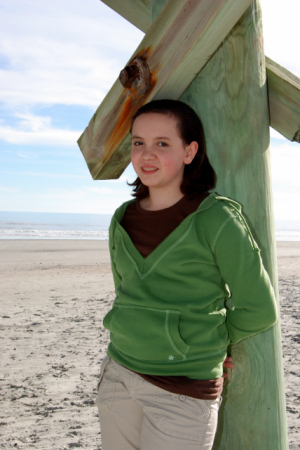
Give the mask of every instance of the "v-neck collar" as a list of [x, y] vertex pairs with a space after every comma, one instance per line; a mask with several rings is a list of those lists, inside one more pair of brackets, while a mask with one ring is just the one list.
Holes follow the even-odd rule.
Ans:
[[197, 209], [186, 217], [146, 258], [144, 258], [135, 246], [128, 234], [122, 226], [121, 223], [123, 217], [127, 206], [135, 200], [131, 200], [123, 204], [117, 211], [114, 217], [116, 224], [116, 228], [121, 235], [124, 250], [128, 257], [134, 265], [141, 279], [146, 277], [155, 267], [167, 253], [171, 252], [186, 236], [190, 231], [192, 224], [192, 219], [196, 214], [209, 208], [217, 201], [216, 193], [211, 193], [202, 201]]

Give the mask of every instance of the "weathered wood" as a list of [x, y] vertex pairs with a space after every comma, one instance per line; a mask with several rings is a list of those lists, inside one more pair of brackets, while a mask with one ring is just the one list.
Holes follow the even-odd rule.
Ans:
[[270, 59], [266, 57], [267, 80], [268, 86], [269, 105], [270, 115], [270, 125], [277, 131], [290, 140], [300, 143], [300, 79]]
[[[243, 209], [262, 251], [262, 256], [277, 293], [277, 279], [275, 237], [273, 218], [272, 189], [270, 173], [269, 126], [265, 63], [260, 9], [258, 4], [254, 3], [240, 20], [218, 50], [185, 92], [180, 98], [197, 110], [203, 122], [207, 140], [208, 154], [218, 178], [217, 191], [237, 200], [243, 205]], [[213, 450], [288, 450], [281, 344], [280, 322], [265, 332], [244, 340], [240, 344], [232, 346], [232, 354], [235, 365], [232, 380], [223, 392], [223, 402], [219, 417], [218, 430]]]
[[150, 0], [100, 0], [104, 3], [142, 31], [146, 32], [150, 26], [152, 22], [151, 17], [151, 4]]
[[[267, 57], [266, 58], [267, 79], [268, 89], [270, 120], [270, 126], [287, 138], [292, 141], [300, 142], [300, 105], [299, 100], [300, 80], [291, 73]], [[150, 0], [143, 0], [143, 6], [140, 10], [137, 19], [133, 14], [129, 14], [129, 8], [134, 9], [135, 5], [138, 0], [127, 0], [125, 3], [127, 5], [128, 11], [124, 11], [124, 3], [120, 0], [104, 0], [105, 3], [144, 32], [147, 32], [151, 22], [151, 13], [153, 19], [157, 14], [160, 9], [155, 6], [151, 9]], [[165, 4], [167, 0], [162, 3]]]
[[152, 18], [152, 22], [154, 22], [159, 13], [160, 13], [162, 9], [168, 1], [169, 0], [161, 0], [155, 1], [157, 0], [151, 0], [151, 2], [150, 9], [146, 11], [145, 9], [145, 13], [147, 12]]
[[[153, 98], [178, 98], [205, 64], [230, 31], [233, 26], [252, 2], [252, 0], [191, 0], [187, 2], [180, 0], [172, 0], [167, 3], [151, 27], [132, 57], [140, 56], [148, 63], [151, 73], [151, 88], [147, 95], [141, 98], [134, 96], [131, 91], [124, 89], [117, 80], [96, 112], [89, 125], [78, 142], [92, 175], [94, 179], [101, 179], [118, 178], [128, 163], [130, 150], [124, 141], [130, 128], [131, 117], [140, 105]], [[122, 143], [123, 152], [117, 147]]]

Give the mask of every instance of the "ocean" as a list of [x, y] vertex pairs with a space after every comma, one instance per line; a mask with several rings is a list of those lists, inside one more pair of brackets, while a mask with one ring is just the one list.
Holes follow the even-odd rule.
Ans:
[[[15, 212], [6, 212], [0, 211], [0, 239], [93, 239], [108, 240], [108, 229], [112, 215], [107, 214], [86, 214], [64, 213]], [[276, 241], [300, 241], [300, 221], [276, 221]]]
[[108, 229], [110, 222], [112, 216], [107, 214], [87, 214], [65, 213], [22, 212], [8, 212], [0, 211], [0, 239], [98, 239], [103, 240], [108, 239]]

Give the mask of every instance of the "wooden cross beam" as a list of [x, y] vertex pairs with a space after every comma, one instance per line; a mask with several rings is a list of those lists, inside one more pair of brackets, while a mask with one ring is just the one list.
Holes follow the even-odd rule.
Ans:
[[79, 146], [85, 158], [93, 179], [111, 179], [118, 178], [130, 162], [130, 139], [128, 134], [132, 116], [141, 105], [154, 98], [165, 98], [178, 99], [195, 77], [205, 65], [235, 24], [252, 2], [252, 0], [191, 0], [187, 2], [180, 0], [173, 0], [168, 2], [162, 11], [149, 29], [146, 35], [132, 56], [131, 61], [137, 57], [148, 65], [151, 76], [148, 89], [141, 95], [138, 91], [140, 86], [137, 79], [128, 90], [117, 80], [95, 113], [87, 128], [78, 141]]
[[151, 0], [100, 0], [105, 4], [115, 11], [120, 15], [142, 31], [146, 33], [150, 27], [152, 23]]
[[[270, 126], [289, 140], [300, 143], [300, 79], [266, 56], [266, 64], [269, 102], [270, 122]], [[129, 0], [125, 2], [121, 0], [103, 0], [101, 1], [114, 10], [142, 31], [146, 33], [151, 24], [151, 0]]]
[[[125, 90], [118, 79], [94, 115], [89, 125], [77, 142], [85, 158], [93, 179], [109, 179], [118, 178], [130, 162], [130, 140], [128, 133], [132, 114], [144, 103], [148, 100], [165, 97], [178, 99], [201, 69], [251, 2], [247, 0], [209, 1], [197, 1], [184, 3], [179, 0], [175, 0], [166, 5], [163, 12], [150, 28], [151, 14], [150, 0], [107, 0], [103, 1], [143, 31], [149, 31], [135, 52], [131, 60], [138, 55], [147, 62], [151, 73], [151, 86], [146, 95], [133, 97], [133, 90]], [[270, 125], [289, 140], [300, 142], [300, 80], [292, 74], [266, 57], [270, 120]], [[159, 63], [164, 58], [164, 67]]]
[[266, 58], [266, 62], [269, 104], [270, 124], [274, 129], [291, 141], [294, 141], [300, 143], [300, 79], [267, 57]]

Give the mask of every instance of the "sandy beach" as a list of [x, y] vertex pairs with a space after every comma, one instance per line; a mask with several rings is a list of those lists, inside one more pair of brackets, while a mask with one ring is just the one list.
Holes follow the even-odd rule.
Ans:
[[[94, 404], [99, 367], [108, 342], [108, 335], [102, 326], [102, 320], [113, 299], [113, 286], [107, 241], [75, 240], [0, 240], [1, 302], [0, 318], [1, 360], [1, 419], [0, 448], [62, 449], [81, 448], [101, 450], [101, 439], [97, 410]], [[290, 450], [300, 449], [300, 358], [299, 354], [300, 256], [300, 242], [277, 242], [283, 350], [288, 427]]]

